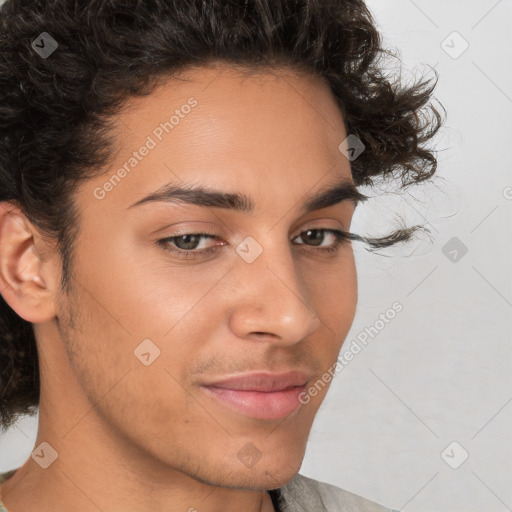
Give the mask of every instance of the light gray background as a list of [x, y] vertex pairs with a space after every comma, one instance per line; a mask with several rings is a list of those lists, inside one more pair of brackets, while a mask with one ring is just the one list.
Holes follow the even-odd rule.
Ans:
[[[512, 284], [511, 259], [512, 177], [512, 64], [512, 0], [368, 0], [368, 5], [376, 18], [388, 46], [399, 49], [406, 68], [413, 75], [429, 74], [428, 63], [437, 69], [440, 76], [436, 96], [449, 111], [445, 127], [437, 139], [440, 177], [433, 185], [416, 190], [401, 200], [392, 195], [370, 203], [356, 213], [354, 228], [373, 234], [393, 219], [386, 210], [398, 211], [410, 222], [422, 222], [430, 228], [433, 240], [387, 251], [385, 256], [371, 254], [356, 245], [360, 292], [357, 316], [341, 353], [398, 300], [404, 309], [378, 332], [342, 371], [338, 372], [314, 425], [301, 473], [331, 483], [391, 507], [410, 512], [503, 512], [512, 509], [512, 378], [511, 365]], [[0, 472], [20, 466], [31, 454], [37, 431], [37, 418], [25, 418], [0, 439]], [[470, 47], [459, 56], [463, 37]], [[461, 466], [455, 467], [466, 450], [469, 456]], [[443, 248], [455, 236], [454, 247]], [[462, 243], [469, 250], [463, 256]]]

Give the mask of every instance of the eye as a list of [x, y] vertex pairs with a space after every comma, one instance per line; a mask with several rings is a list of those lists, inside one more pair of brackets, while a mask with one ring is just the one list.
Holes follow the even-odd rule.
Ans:
[[316, 247], [321, 246], [322, 241], [325, 240], [325, 234], [327, 233], [331, 235], [334, 239], [334, 244], [335, 248], [343, 237], [344, 233], [340, 231], [327, 229], [311, 229], [301, 233], [296, 239], [298, 238], [303, 240], [307, 240], [312, 243], [312, 245]]
[[[227, 243], [225, 242], [198, 250], [202, 240], [212, 239], [221, 241], [216, 235], [205, 233], [187, 233], [158, 240], [157, 243], [166, 251], [174, 254], [181, 258], [192, 258], [203, 257], [212, 254]], [[307, 250], [319, 253], [325, 253], [332, 254], [336, 253], [343, 241], [350, 239], [350, 234], [339, 230], [315, 228], [304, 231], [293, 240], [301, 240], [307, 243], [298, 243], [295, 245], [312, 245]], [[329, 244], [323, 244], [326, 238], [326, 234], [330, 235], [332, 242]]]
[[157, 241], [165, 251], [177, 254], [179, 257], [186, 258], [193, 258], [199, 255], [208, 255], [214, 252], [220, 246], [215, 246], [200, 250], [197, 250], [199, 243], [202, 239], [218, 239], [215, 235], [204, 233], [189, 233], [165, 238]]

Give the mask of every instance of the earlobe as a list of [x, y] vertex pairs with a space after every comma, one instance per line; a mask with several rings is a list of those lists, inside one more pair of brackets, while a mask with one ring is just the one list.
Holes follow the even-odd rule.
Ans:
[[48, 281], [44, 275], [44, 263], [36, 246], [35, 239], [39, 234], [19, 208], [11, 203], [7, 202], [0, 202], [0, 292], [7, 303], [21, 318], [32, 323], [41, 323], [52, 319], [55, 315], [52, 291]]

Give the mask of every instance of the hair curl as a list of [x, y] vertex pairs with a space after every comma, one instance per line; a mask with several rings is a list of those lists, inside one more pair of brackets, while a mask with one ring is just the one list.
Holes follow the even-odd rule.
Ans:
[[[442, 117], [429, 101], [437, 81], [419, 81], [411, 85], [392, 82], [385, 74], [380, 58], [390, 52], [382, 48], [380, 35], [364, 0], [244, 0], [87, 0], [8, 0], [0, 7], [0, 201], [13, 201], [42, 232], [56, 241], [63, 261], [61, 288], [67, 290], [79, 217], [73, 202], [73, 193], [80, 181], [90, 178], [110, 161], [114, 148], [109, 118], [119, 113], [127, 98], [150, 94], [155, 87], [177, 72], [216, 60], [250, 68], [285, 67], [326, 80], [342, 112], [348, 134], [355, 134], [367, 148], [351, 165], [355, 185], [373, 185], [377, 178], [390, 177], [400, 179], [403, 187], [431, 178], [438, 162], [426, 145], [442, 125]], [[0, 427], [7, 430], [21, 414], [36, 414], [39, 401], [39, 363], [32, 324], [20, 318], [0, 296]], [[352, 235], [353, 240], [363, 240], [375, 249], [409, 239], [416, 227], [397, 230], [387, 237], [371, 238]], [[37, 55], [30, 44], [44, 31], [58, 41], [58, 49], [46, 59]]]

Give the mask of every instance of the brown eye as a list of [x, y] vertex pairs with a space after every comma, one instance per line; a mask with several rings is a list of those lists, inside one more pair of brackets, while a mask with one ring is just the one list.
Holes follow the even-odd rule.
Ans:
[[[343, 240], [349, 240], [349, 237], [347, 233], [338, 230], [328, 229], [312, 229], [302, 232], [297, 238], [307, 242], [299, 245], [306, 245], [316, 247], [318, 247], [318, 252], [324, 251], [330, 253], [336, 252]], [[334, 239], [334, 243], [326, 247], [322, 247], [321, 245], [325, 238], [326, 233], [331, 235]]]
[[186, 250], [192, 250], [196, 249], [203, 235], [191, 234], [187, 234], [189, 235], [184, 235], [173, 237], [174, 242], [179, 249]]
[[308, 240], [308, 241], [313, 243], [313, 245], [321, 245], [321, 243], [324, 238], [324, 231], [317, 229], [313, 229], [315, 230], [310, 230], [306, 231], [300, 235], [301, 239], [305, 241]]
[[[210, 255], [219, 250], [221, 246], [228, 245], [224, 242], [206, 248], [198, 249], [203, 239], [211, 239], [220, 240], [217, 236], [205, 233], [187, 233], [161, 239], [157, 243], [167, 252], [176, 254], [179, 258], [199, 258]], [[318, 253], [333, 254], [337, 252], [343, 240], [348, 240], [349, 238], [347, 233], [338, 230], [328, 229], [310, 229], [301, 233], [295, 240], [299, 239], [303, 242], [296, 245], [303, 245]], [[322, 243], [327, 239], [326, 235], [333, 237], [333, 243], [323, 246]]]
[[226, 245], [225, 243], [219, 244], [209, 247], [203, 249], [197, 250], [198, 246], [203, 239], [214, 239], [218, 240], [217, 236], [205, 233], [188, 233], [165, 238], [160, 240], [157, 242], [165, 251], [176, 254], [180, 257], [187, 258], [193, 258], [208, 255], [219, 249], [221, 245]]

